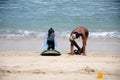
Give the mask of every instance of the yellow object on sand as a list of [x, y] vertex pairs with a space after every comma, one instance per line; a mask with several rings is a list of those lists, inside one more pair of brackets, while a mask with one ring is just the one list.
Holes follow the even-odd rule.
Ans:
[[99, 79], [103, 78], [103, 72], [102, 71], [98, 71], [97, 78]]

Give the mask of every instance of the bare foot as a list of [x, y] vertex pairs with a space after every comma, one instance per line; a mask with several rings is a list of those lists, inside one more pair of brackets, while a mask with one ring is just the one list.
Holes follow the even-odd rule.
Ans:
[[72, 53], [67, 53], [70, 55], [75, 55]]
[[75, 55], [72, 53], [70, 53], [70, 55]]
[[84, 56], [88, 56], [86, 54], [82, 54]]

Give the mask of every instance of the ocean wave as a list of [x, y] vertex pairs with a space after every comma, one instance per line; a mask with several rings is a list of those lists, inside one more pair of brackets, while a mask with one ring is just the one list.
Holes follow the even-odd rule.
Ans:
[[[10, 39], [18, 39], [31, 38], [31, 39], [34, 38], [44, 38], [46, 36], [47, 32], [43, 31], [36, 31], [22, 30], [0, 30], [0, 40], [1, 38]], [[108, 32], [102, 31], [104, 32], [100, 31], [97, 31], [99, 32], [90, 32], [89, 34], [89, 38], [96, 39], [100, 39], [98, 38], [103, 39], [117, 38], [120, 39], [120, 32], [118, 31]], [[61, 32], [56, 32], [57, 37], [68, 38], [70, 37], [70, 32], [72, 31], [63, 31]]]
[[45, 32], [39, 31], [35, 31], [21, 30], [0, 30], [0, 38], [13, 39], [18, 39], [31, 38], [37, 38], [44, 37], [45, 36]]
[[102, 38], [106, 39], [109, 38], [120, 38], [120, 32], [112, 31], [114, 32], [91, 32], [90, 35], [91, 38]]

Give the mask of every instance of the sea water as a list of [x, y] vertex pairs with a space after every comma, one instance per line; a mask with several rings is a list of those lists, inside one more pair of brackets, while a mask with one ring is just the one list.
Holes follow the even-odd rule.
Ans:
[[33, 38], [37, 38], [44, 37], [49, 28], [54, 28], [58, 36], [63, 37], [69, 37], [71, 31], [78, 26], [83, 26], [87, 28], [90, 32], [90, 38], [119, 38], [120, 40], [120, 0], [0, 0], [0, 38], [24, 38], [28, 37]]

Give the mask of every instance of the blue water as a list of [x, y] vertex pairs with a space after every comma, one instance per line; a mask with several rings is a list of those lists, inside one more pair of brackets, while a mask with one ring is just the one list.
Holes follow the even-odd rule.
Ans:
[[120, 38], [120, 0], [0, 0], [0, 35], [4, 35], [3, 34], [7, 35], [11, 34], [13, 35], [20, 34], [24, 35], [25, 34], [33, 34], [37, 36], [39, 34], [40, 36], [41, 32], [43, 32], [47, 31], [50, 27], [52, 27], [62, 35], [65, 33], [64, 37], [65, 36], [69, 34], [71, 30], [80, 25], [83, 26], [84, 26], [89, 29], [89, 30], [92, 34], [92, 36], [96, 36], [99, 37], [99, 35], [102, 36], [112, 35], [112, 38], [114, 38], [114, 36]]

